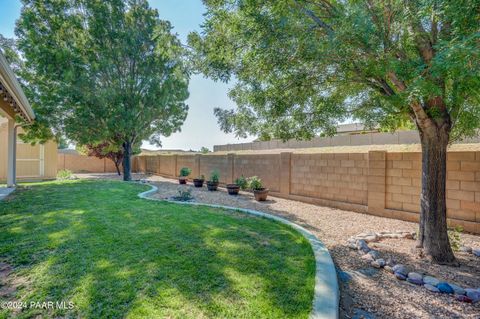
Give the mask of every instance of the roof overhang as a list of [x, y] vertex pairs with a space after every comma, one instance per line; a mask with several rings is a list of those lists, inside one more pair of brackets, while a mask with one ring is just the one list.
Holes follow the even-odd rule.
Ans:
[[[9, 65], [2, 52], [0, 50], [0, 107], [7, 116], [12, 114], [20, 116], [27, 122], [31, 122], [35, 119], [35, 115], [15, 75]], [[9, 108], [8, 110], [4, 108]]]

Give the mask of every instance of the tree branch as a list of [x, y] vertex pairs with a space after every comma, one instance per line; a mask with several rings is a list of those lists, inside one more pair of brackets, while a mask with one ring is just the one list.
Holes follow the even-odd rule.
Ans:
[[326, 30], [329, 34], [333, 34], [334, 31], [332, 27], [326, 23], [321, 19], [311, 10], [306, 8], [300, 4], [299, 3], [297, 0], [295, 0], [295, 2], [307, 16], [308, 16], [320, 27]]

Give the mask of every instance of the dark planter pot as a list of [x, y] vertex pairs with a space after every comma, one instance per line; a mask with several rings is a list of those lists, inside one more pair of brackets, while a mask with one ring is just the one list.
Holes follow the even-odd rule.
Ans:
[[220, 183], [216, 182], [207, 181], [207, 187], [209, 191], [217, 191], [217, 189], [219, 184]]
[[229, 195], [238, 195], [240, 188], [238, 185], [234, 184], [227, 184], [226, 187]]
[[194, 186], [198, 188], [204, 187], [203, 186], [204, 180], [202, 179], [193, 179]]
[[179, 177], [179, 184], [186, 184], [187, 182], [187, 178], [185, 177]]
[[267, 198], [269, 190], [265, 188], [256, 190], [252, 191], [254, 192], [255, 199], [258, 201], [265, 201]]

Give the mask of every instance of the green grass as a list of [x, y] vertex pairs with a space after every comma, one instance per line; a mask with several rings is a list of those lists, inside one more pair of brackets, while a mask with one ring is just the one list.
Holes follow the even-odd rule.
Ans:
[[9, 263], [15, 269], [10, 277], [21, 283], [17, 288], [15, 299], [27, 302], [36, 301], [72, 301], [75, 308], [70, 310], [54, 309], [50, 310], [26, 309], [16, 315], [4, 309], [0, 311], [0, 317], [36, 317], [127, 318], [307, 318], [310, 313], [314, 286], [315, 263], [311, 247], [301, 235], [289, 227], [269, 220], [205, 207], [194, 207], [139, 199], [136, 194], [149, 188], [144, 185], [111, 181], [67, 181], [31, 184], [25, 189], [19, 189], [9, 200], [0, 203], [0, 261]]

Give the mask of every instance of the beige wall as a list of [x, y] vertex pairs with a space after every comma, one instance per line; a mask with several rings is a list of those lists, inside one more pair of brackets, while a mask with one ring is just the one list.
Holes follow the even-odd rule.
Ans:
[[[18, 137], [17, 140], [17, 159], [16, 163], [17, 171], [17, 179], [20, 180], [51, 179], [56, 177], [57, 171], [57, 146], [55, 142], [50, 141], [42, 145], [40, 144], [32, 145], [23, 143]], [[0, 181], [6, 181], [7, 159], [7, 125], [5, 124], [0, 125]], [[22, 133], [22, 128], [17, 128], [18, 133]]]
[[[306, 141], [290, 140], [284, 142], [280, 140], [258, 141], [247, 143], [243, 143], [219, 145], [214, 146], [214, 152], [225, 151], [258, 150], [288, 149], [320, 147], [343, 146], [376, 145], [395, 144], [416, 144], [420, 143], [418, 131], [414, 130], [412, 131], [399, 131], [392, 133], [378, 132], [358, 134], [342, 134], [330, 137], [316, 137], [311, 140]], [[480, 143], [480, 137], [464, 139], [459, 143]]]
[[253, 176], [257, 176], [262, 179], [262, 183], [267, 184], [271, 191], [280, 192], [280, 176], [279, 172], [280, 162], [280, 156], [276, 154], [248, 155], [237, 156], [230, 154], [234, 162], [232, 182], [238, 177], [242, 175], [246, 177]]
[[363, 205], [367, 205], [368, 154], [293, 154], [291, 168], [292, 172], [291, 179], [291, 194], [296, 195], [310, 197], [319, 197], [330, 200], [358, 204]]
[[[472, 223], [480, 223], [480, 152], [450, 152], [447, 157], [447, 182], [446, 186], [447, 192], [447, 216], [451, 219], [458, 220], [460, 224], [469, 228], [474, 227]], [[386, 207], [391, 209], [411, 212], [417, 214], [420, 212], [421, 174], [421, 153], [387, 153], [386, 186]]]
[[[307, 202], [409, 221], [418, 221], [420, 208], [421, 176], [421, 153], [416, 152], [390, 153], [383, 151], [371, 151], [367, 153], [339, 153], [335, 154], [317, 153], [298, 153], [286, 152], [274, 154], [244, 154], [172, 155], [140, 156], [135, 159], [136, 169], [141, 172], [148, 172], [169, 177], [177, 177], [180, 167], [189, 167], [193, 170], [192, 177], [197, 177], [197, 170], [208, 178], [211, 171], [215, 169], [219, 171], [221, 176], [220, 180], [223, 184], [231, 182], [242, 174], [246, 177], [256, 175], [260, 177], [273, 195]], [[480, 152], [449, 152], [447, 162], [447, 213], [448, 221], [451, 226], [460, 225], [464, 227], [465, 231], [480, 234]]]
[[[58, 170], [68, 169], [74, 173], [116, 173], [116, 169], [114, 163], [109, 159], [100, 159], [98, 158], [75, 154], [62, 153], [58, 153], [58, 164], [56, 168]], [[133, 170], [136, 170], [136, 162], [134, 159], [132, 163]], [[120, 166], [120, 170], [122, 169]]]

